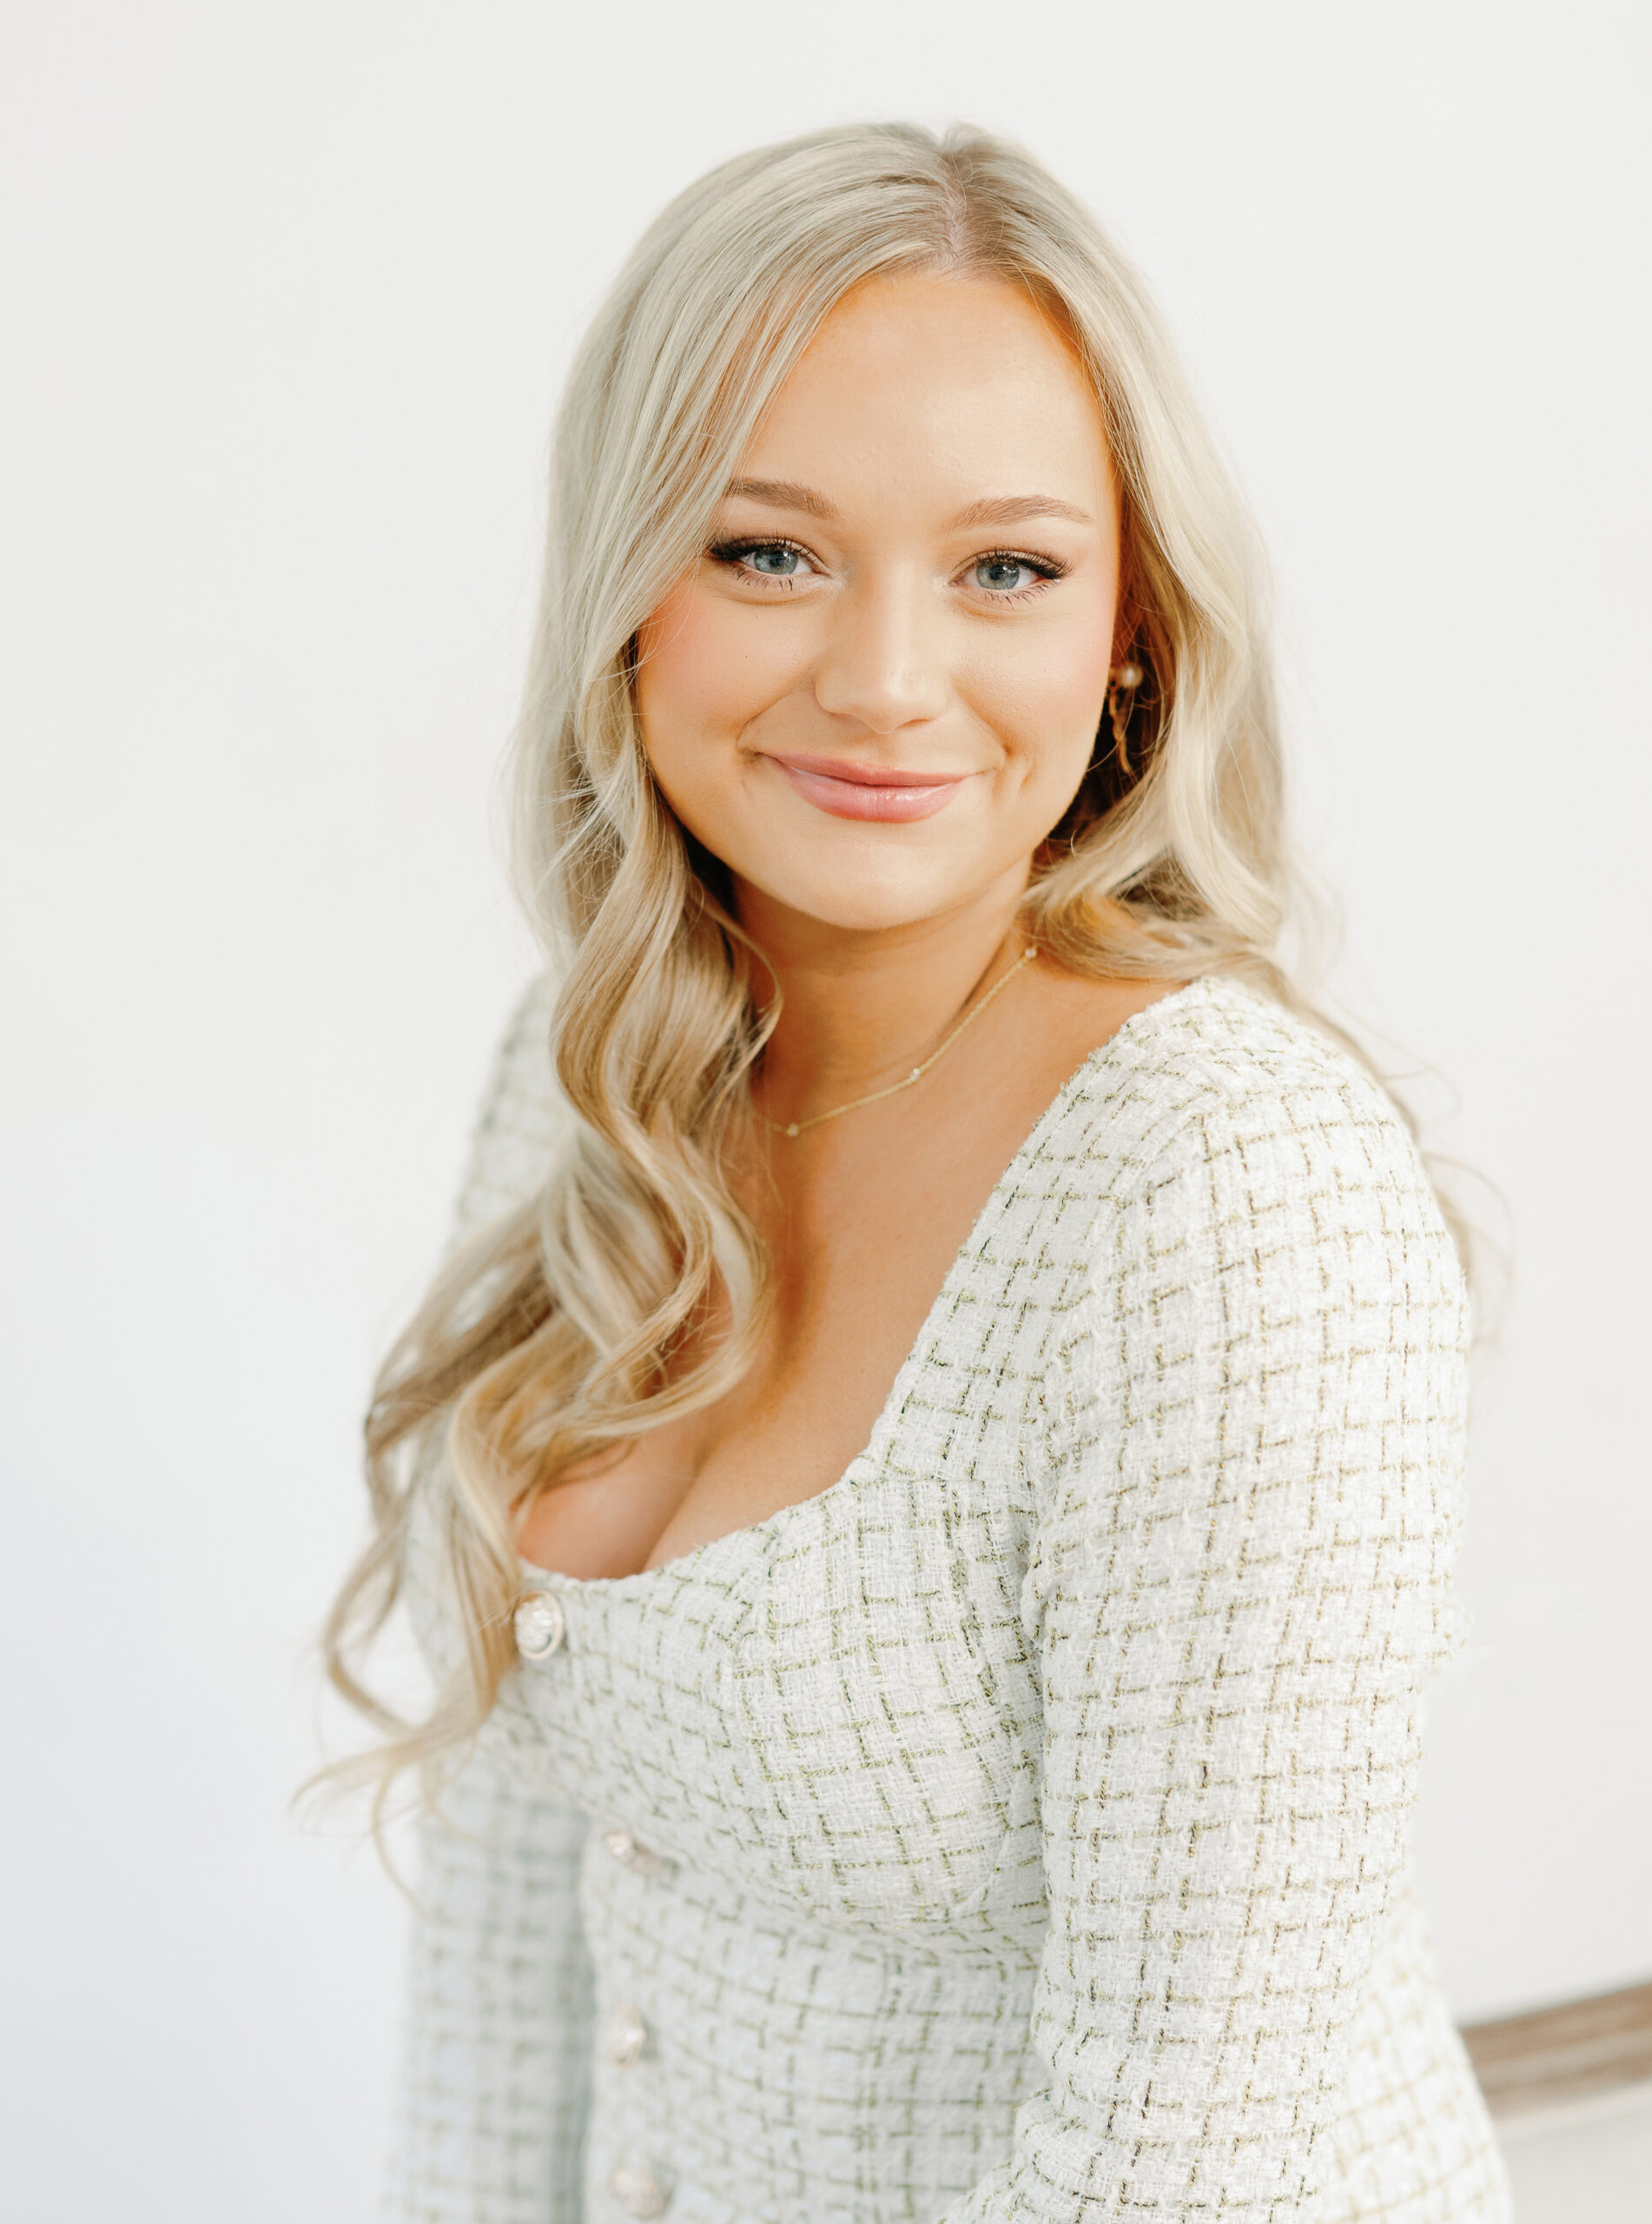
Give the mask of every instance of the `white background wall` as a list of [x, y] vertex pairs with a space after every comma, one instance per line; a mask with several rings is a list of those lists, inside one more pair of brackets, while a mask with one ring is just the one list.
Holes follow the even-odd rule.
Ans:
[[3, 1367], [6, 2015], [0, 2213], [58, 2224], [344, 2224], [370, 2214], [389, 2083], [402, 1912], [370, 1857], [294, 1830], [282, 1804], [315, 1751], [310, 1635], [363, 1519], [354, 1435], [371, 1366], [433, 1260], [488, 1046], [529, 960], [490, 843], [490, 791], [524, 652], [551, 398], [572, 337], [633, 235], [668, 194], [725, 152], [823, 121], [876, 113], [972, 118], [1020, 134], [1102, 211], [1157, 283], [1275, 549], [1304, 831], [1346, 911], [1343, 1000], [1431, 1067], [1431, 1135], [1501, 1187], [1515, 1230], [1515, 1287], [1481, 1395], [1464, 1582], [1478, 1629], [1439, 1690], [1419, 1846], [1456, 2011], [1481, 2016], [1652, 1976], [1645, 1606], [1652, 1515], [1640, 1387], [1648, 1344], [1647, 514], [1644, 10], [1589, 0], [1417, 3], [837, 0], [827, 10], [391, 0], [8, 0], [0, 12], [0, 400], [5, 914]]

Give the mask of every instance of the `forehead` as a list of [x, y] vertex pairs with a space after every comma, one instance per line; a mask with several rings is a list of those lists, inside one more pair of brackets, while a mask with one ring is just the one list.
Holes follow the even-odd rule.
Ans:
[[786, 380], [742, 461], [742, 475], [783, 478], [816, 486], [825, 478], [889, 490], [928, 487], [939, 499], [1041, 491], [1077, 500], [1100, 500], [1112, 481], [1100, 411], [1089, 380], [1067, 338], [1023, 285], [995, 275], [957, 275], [918, 271], [869, 280], [836, 305]]

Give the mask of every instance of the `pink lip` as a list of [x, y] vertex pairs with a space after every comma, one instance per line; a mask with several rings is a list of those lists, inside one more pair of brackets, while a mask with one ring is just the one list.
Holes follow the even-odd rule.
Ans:
[[770, 758], [803, 797], [832, 816], [859, 820], [909, 822], [926, 817], [940, 811], [968, 775], [921, 772], [905, 769], [874, 767], [851, 761], [770, 754]]

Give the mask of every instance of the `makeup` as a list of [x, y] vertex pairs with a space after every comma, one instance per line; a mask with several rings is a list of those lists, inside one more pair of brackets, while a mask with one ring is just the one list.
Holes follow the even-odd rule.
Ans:
[[888, 823], [907, 823], [931, 817], [942, 809], [969, 774], [924, 772], [907, 768], [878, 766], [856, 761], [763, 752], [801, 796], [823, 811], [840, 817]]

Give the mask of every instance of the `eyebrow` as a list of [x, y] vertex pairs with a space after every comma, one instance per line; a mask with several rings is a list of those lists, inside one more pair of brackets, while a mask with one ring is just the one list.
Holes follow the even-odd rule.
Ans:
[[[1094, 522], [1088, 513], [1053, 495], [1038, 494], [985, 498], [968, 506], [952, 520], [952, 530], [986, 526], [1008, 526], [1041, 516], [1058, 516], [1086, 526]], [[736, 477], [728, 486], [728, 498], [745, 500], [768, 506], [793, 509], [823, 520], [838, 520], [842, 513], [827, 498], [799, 482]]]
[[795, 509], [824, 520], [837, 520], [842, 513], [825, 497], [800, 484], [790, 481], [736, 478], [729, 486], [727, 497], [743, 499], [770, 506]]
[[1086, 525], [1094, 522], [1088, 513], [1075, 506], [1054, 496], [1037, 494], [984, 499], [966, 507], [953, 521], [955, 527], [1011, 525], [1038, 516], [1057, 516]]

